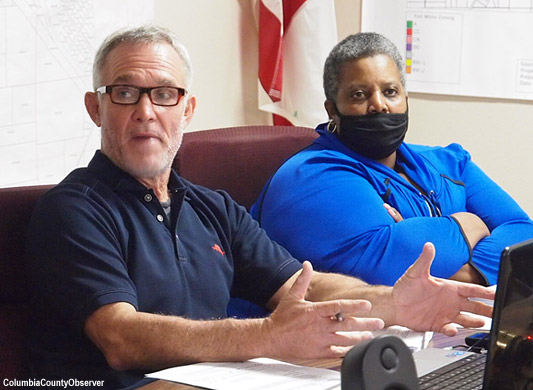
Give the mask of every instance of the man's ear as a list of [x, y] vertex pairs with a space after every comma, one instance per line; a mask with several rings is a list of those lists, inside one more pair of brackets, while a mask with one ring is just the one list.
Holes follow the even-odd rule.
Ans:
[[196, 105], [196, 98], [193, 94], [187, 99], [186, 106], [184, 112], [183, 118], [184, 128], [188, 126], [188, 125], [192, 119], [193, 118]]
[[86, 92], [84, 100], [86, 109], [93, 122], [99, 127], [101, 126], [101, 119], [99, 109], [99, 103], [98, 94], [95, 92]]

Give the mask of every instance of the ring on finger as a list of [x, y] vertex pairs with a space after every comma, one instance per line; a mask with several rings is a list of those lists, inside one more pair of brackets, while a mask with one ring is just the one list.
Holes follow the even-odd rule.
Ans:
[[342, 313], [343, 312], [339, 312], [333, 316], [330, 317], [332, 321], [342, 322], [344, 321], [344, 317]]

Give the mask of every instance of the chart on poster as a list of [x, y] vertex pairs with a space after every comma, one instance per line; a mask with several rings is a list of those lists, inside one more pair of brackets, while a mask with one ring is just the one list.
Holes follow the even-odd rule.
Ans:
[[0, 0], [0, 187], [24, 185], [56, 183], [74, 168], [85, 165], [99, 146], [99, 130], [91, 121], [83, 106], [83, 96], [86, 91], [92, 90], [91, 71], [95, 51], [105, 36], [116, 29], [126, 25], [152, 21], [154, 12], [153, 0], [123, 0], [117, 1], [99, 0]]
[[413, 92], [418, 92], [526, 100], [533, 100], [533, 0], [363, 0], [362, 11], [362, 31], [378, 31], [390, 38], [400, 49], [405, 61], [407, 89]]

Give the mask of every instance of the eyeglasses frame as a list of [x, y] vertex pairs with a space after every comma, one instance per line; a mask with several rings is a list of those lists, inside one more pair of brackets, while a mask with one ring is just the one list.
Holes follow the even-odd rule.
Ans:
[[[140, 87], [124, 84], [111, 84], [113, 85], [101, 86], [95, 89], [95, 93], [96, 92], [103, 94], [108, 94], [112, 103], [120, 105], [133, 105], [137, 104], [140, 100], [143, 93], [147, 94], [152, 104], [159, 106], [168, 107], [172, 107], [178, 105], [182, 98], [187, 94], [187, 90], [183, 88], [179, 87], [169, 86], [145, 87]], [[139, 91], [139, 95], [137, 101], [130, 103], [121, 103], [113, 101], [112, 96], [112, 89], [116, 87], [129, 87], [137, 89]], [[178, 101], [174, 104], [157, 104], [152, 100], [151, 91], [160, 88], [169, 88], [174, 89], [178, 91]]]

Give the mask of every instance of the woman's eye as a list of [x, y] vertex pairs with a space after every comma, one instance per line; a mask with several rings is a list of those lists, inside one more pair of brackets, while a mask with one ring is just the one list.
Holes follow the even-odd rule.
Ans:
[[352, 97], [359, 99], [361, 99], [365, 97], [366, 96], [364, 92], [362, 91], [355, 91], [352, 95]]

